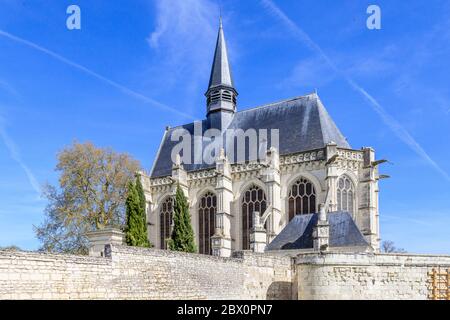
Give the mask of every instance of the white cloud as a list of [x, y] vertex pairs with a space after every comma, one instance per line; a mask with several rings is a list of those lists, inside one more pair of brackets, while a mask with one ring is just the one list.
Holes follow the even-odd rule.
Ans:
[[[156, 0], [156, 26], [147, 39], [150, 46], [159, 55], [157, 65], [153, 66], [153, 72], [160, 75], [159, 86], [163, 80], [166, 88], [176, 87], [180, 90], [188, 90], [187, 94], [193, 97], [198, 96], [199, 90], [206, 88], [211, 65], [219, 21], [219, 10], [216, 2], [208, 0], [188, 0], [178, 1]], [[187, 104], [192, 99], [186, 99]]]
[[320, 87], [326, 84], [331, 81], [335, 77], [335, 73], [333, 71], [322, 59], [316, 57], [314, 58], [306, 59], [299, 62], [293, 69], [290, 75], [285, 79], [281, 82], [279, 86], [291, 88], [305, 87], [311, 90], [311, 89]]
[[[217, 30], [218, 16], [217, 6], [212, 2], [208, 0], [186, 0], [180, 1], [156, 0], [157, 25], [156, 28], [150, 35], [148, 39], [149, 44], [154, 48], [166, 47], [171, 55], [176, 55], [180, 52], [195, 50], [200, 45], [206, 43], [210, 44], [211, 37], [214, 37]], [[182, 45], [189, 44], [188, 47]]]
[[397, 68], [396, 56], [399, 51], [396, 45], [388, 45], [378, 52], [374, 53], [369, 52], [355, 53], [351, 55], [341, 56], [340, 59], [341, 65], [350, 62], [349, 66], [345, 69], [347, 74], [357, 77], [367, 77], [371, 78], [388, 75], [394, 73]]

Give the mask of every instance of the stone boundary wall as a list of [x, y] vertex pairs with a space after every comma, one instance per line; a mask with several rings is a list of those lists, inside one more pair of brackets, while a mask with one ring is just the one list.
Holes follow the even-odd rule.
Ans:
[[450, 268], [450, 256], [424, 255], [398, 254], [371, 254], [329, 253], [319, 254], [315, 253], [301, 255], [296, 258], [298, 293], [298, 299], [360, 299], [428, 299], [428, 272], [437, 266]]
[[30, 252], [0, 251], [0, 299], [291, 299], [293, 295], [292, 284], [294, 277], [291, 258], [246, 252], [236, 252], [233, 258], [224, 258], [195, 254], [190, 254], [154, 249], [149, 249], [121, 246], [112, 246], [107, 258]]
[[272, 255], [265, 253], [255, 253], [248, 251], [240, 251], [233, 254], [234, 257], [242, 260], [245, 266], [244, 297], [251, 299], [263, 299], [276, 300], [280, 299], [287, 300], [297, 300], [297, 280], [294, 263], [293, 259], [289, 256]]
[[111, 273], [112, 266], [111, 259], [99, 258], [84, 256], [14, 251], [0, 251], [0, 299], [98, 299], [111, 296], [110, 288], [114, 282]]
[[302, 253], [296, 256], [294, 252], [285, 253], [261, 254], [245, 251], [235, 252], [231, 258], [226, 258], [123, 246], [112, 246], [105, 252], [107, 257], [96, 257], [30, 252], [0, 251], [0, 299], [298, 299], [428, 299], [428, 272], [435, 267], [450, 268], [450, 256], [394, 254], [352, 253]]

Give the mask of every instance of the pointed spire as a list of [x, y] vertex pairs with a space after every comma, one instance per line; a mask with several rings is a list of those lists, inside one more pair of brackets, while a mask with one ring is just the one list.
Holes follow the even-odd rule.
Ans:
[[221, 16], [220, 15], [219, 23], [219, 27], [215, 51], [208, 89], [205, 95], [207, 98], [207, 116], [212, 127], [224, 129], [230, 123], [236, 110], [237, 92], [234, 86], [231, 70], [229, 62], [227, 48], [224, 35]]
[[231, 70], [229, 63], [227, 48], [222, 24], [222, 17], [220, 17], [219, 22], [219, 30], [216, 45], [213, 63], [208, 88], [210, 89], [217, 86], [223, 86], [234, 87]]

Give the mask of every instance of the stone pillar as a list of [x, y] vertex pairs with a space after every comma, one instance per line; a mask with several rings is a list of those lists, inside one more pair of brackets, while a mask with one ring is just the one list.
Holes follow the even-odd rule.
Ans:
[[360, 178], [359, 217], [357, 222], [363, 235], [364, 235], [369, 244], [373, 247], [375, 251], [379, 251], [379, 234], [378, 230], [379, 226], [378, 197], [378, 169], [377, 165], [374, 165], [375, 159], [375, 151], [371, 148], [363, 148], [364, 156], [364, 166]]
[[172, 167], [172, 176], [171, 176], [174, 183], [173, 182], [172, 191], [174, 195], [176, 192], [177, 185], [179, 184], [181, 188], [185, 194], [185, 196], [189, 199], [188, 185], [187, 180], [187, 172], [185, 171], [183, 166], [181, 162], [181, 158], [179, 154], [178, 155], [177, 153], [175, 162]]
[[337, 211], [337, 179], [338, 177], [337, 166], [335, 161], [338, 155], [337, 152], [337, 144], [333, 142], [329, 142], [326, 147], [326, 179], [328, 194], [329, 199], [328, 208], [324, 208], [329, 212]]
[[216, 222], [215, 234], [211, 238], [211, 246], [213, 255], [218, 256], [227, 257], [231, 257], [231, 205], [233, 198], [231, 172], [231, 168], [227, 158], [225, 155], [224, 149], [221, 149], [218, 157], [216, 161], [216, 171], [217, 181], [215, 190], [216, 190], [217, 201]]
[[[263, 176], [267, 191], [268, 208], [271, 204], [271, 211], [267, 219], [267, 228], [268, 244], [278, 235], [281, 230], [281, 198], [280, 175], [280, 167], [279, 154], [277, 148], [271, 147], [267, 152], [266, 158], [267, 160], [267, 166], [264, 171]], [[264, 215], [264, 212], [260, 213]]]
[[263, 253], [267, 244], [267, 236], [265, 228], [264, 230], [264, 226], [261, 222], [261, 218], [260, 213], [255, 211], [253, 217], [253, 226], [250, 231], [250, 249], [254, 252], [256, 252]]
[[319, 211], [319, 215], [317, 223], [313, 230], [313, 246], [315, 251], [328, 251], [329, 245], [329, 225], [325, 206], [321, 203]]
[[123, 245], [124, 241], [124, 234], [121, 230], [112, 228], [106, 228], [104, 229], [95, 231], [87, 233], [86, 235], [88, 239], [89, 243], [89, 256], [105, 257], [105, 245]]

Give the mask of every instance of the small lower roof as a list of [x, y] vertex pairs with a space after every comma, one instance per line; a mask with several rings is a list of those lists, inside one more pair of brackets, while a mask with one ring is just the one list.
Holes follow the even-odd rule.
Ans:
[[[280, 233], [275, 238], [266, 248], [266, 251], [275, 250], [309, 249], [313, 248], [313, 230], [318, 220], [318, 214], [307, 214], [303, 215], [296, 215]], [[329, 247], [353, 247], [369, 246], [369, 245], [348, 212], [333, 212], [328, 213], [329, 231]]]

